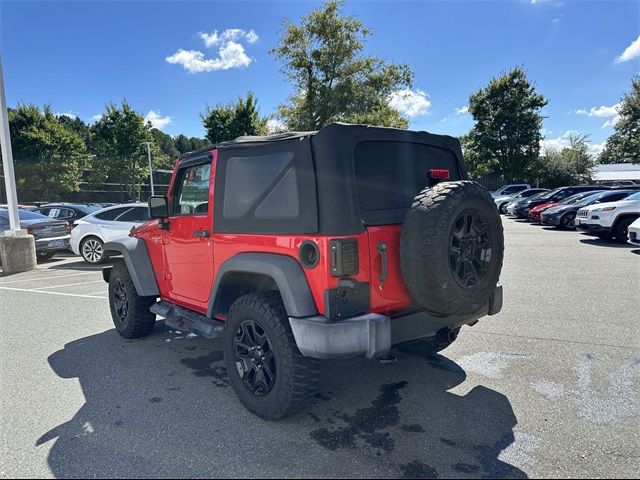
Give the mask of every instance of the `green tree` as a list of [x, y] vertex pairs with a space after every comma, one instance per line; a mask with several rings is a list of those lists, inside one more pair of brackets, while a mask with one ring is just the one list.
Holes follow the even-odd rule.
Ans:
[[522, 180], [538, 158], [542, 136], [540, 132], [543, 118], [539, 110], [549, 102], [537, 92], [521, 68], [517, 67], [504, 74], [491, 79], [487, 85], [469, 96], [469, 110], [476, 124], [469, 133], [467, 149], [475, 158], [479, 171], [499, 171], [507, 182]]
[[234, 139], [239, 136], [248, 135], [262, 135], [266, 133], [266, 120], [261, 118], [259, 112], [257, 105], [257, 99], [250, 91], [245, 98], [240, 97], [236, 102], [228, 104], [218, 104], [215, 108], [207, 107], [205, 111], [201, 116], [206, 132], [206, 137], [211, 143], [216, 144], [225, 141]]
[[49, 106], [45, 106], [43, 110], [32, 104], [20, 104], [14, 109], [9, 109], [9, 121], [13, 155], [15, 164], [16, 180], [19, 196], [22, 201], [52, 201], [64, 199], [66, 195], [79, 190], [79, 183], [82, 169], [88, 157], [85, 144], [79, 134], [73, 131], [60, 122]]
[[57, 116], [58, 121], [63, 125], [80, 136], [88, 147], [89, 139], [89, 126], [83, 120], [78, 117], [72, 117], [68, 115], [63, 114]]
[[547, 148], [532, 169], [532, 176], [542, 185], [548, 188], [555, 188], [561, 186], [589, 183], [595, 166], [594, 158], [589, 152], [589, 137], [586, 135], [574, 134], [570, 134], [568, 138], [569, 144], [566, 148], [559, 149]]
[[151, 133], [155, 143], [164, 157], [157, 162], [163, 161], [158, 166], [162, 168], [167, 168], [171, 166], [172, 162], [176, 160], [179, 157], [180, 153], [176, 147], [174, 139], [169, 135], [156, 128], [151, 128]]
[[192, 151], [199, 150], [208, 146], [212, 144], [208, 140], [196, 137], [188, 137], [182, 134], [178, 134], [174, 139], [175, 146], [178, 152], [181, 154]]
[[358, 18], [341, 15], [341, 8], [344, 2], [340, 0], [329, 0], [326, 4], [302, 18], [300, 25], [285, 21], [284, 32], [278, 46], [270, 51], [281, 63], [283, 72], [293, 84], [295, 92], [279, 110], [280, 117], [291, 130], [316, 130], [331, 122], [340, 121], [406, 128], [409, 122], [401, 113], [389, 106], [389, 96], [397, 90], [411, 87], [413, 75], [408, 66], [403, 64], [390, 64], [379, 58], [363, 55], [364, 41], [371, 32]]
[[601, 154], [599, 159], [600, 163], [640, 163], [640, 75], [636, 75], [632, 79], [631, 91], [624, 94], [618, 111], [619, 119], [614, 127], [614, 133], [609, 137]]
[[[145, 122], [143, 116], [134, 110], [124, 99], [119, 107], [113, 104], [109, 104], [101, 118], [91, 126], [90, 133], [92, 152], [95, 156], [93, 163], [93, 181], [104, 181], [110, 179], [119, 182], [123, 201], [129, 199], [138, 199], [140, 195], [140, 186], [148, 177], [148, 163], [146, 146], [142, 143], [148, 141], [153, 142], [154, 138], [149, 124]], [[153, 167], [156, 168], [166, 162], [166, 156], [162, 153], [157, 144], [153, 143], [152, 148]]]

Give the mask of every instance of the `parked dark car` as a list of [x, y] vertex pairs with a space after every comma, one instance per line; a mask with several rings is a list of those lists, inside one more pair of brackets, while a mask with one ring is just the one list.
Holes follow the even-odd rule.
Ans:
[[576, 201], [569, 204], [561, 204], [549, 208], [542, 212], [540, 222], [546, 225], [550, 225], [566, 229], [575, 229], [575, 219], [577, 212], [582, 208], [594, 204], [617, 201], [625, 198], [635, 192], [634, 190], [612, 190], [610, 191], [599, 191], [592, 194], [587, 194]]
[[[69, 249], [70, 229], [69, 223], [65, 221], [55, 220], [35, 212], [27, 210], [19, 209], [19, 213], [20, 227], [27, 230], [29, 234], [33, 235], [35, 239], [36, 254], [39, 259], [46, 259], [50, 258], [58, 251], [65, 251]], [[9, 229], [10, 227], [8, 210], [0, 208], [0, 236], [4, 235], [4, 231]]]
[[60, 203], [53, 203], [44, 205], [33, 210], [33, 211], [48, 217], [53, 220], [62, 220], [67, 222], [72, 225], [74, 221], [84, 217], [102, 208], [99, 204], [82, 204]]
[[527, 199], [518, 202], [514, 208], [513, 213], [517, 218], [528, 219], [529, 210], [544, 203], [560, 202], [566, 198], [579, 193], [598, 190], [609, 190], [608, 187], [593, 185], [582, 185], [580, 186], [574, 186], [560, 187], [544, 194]]

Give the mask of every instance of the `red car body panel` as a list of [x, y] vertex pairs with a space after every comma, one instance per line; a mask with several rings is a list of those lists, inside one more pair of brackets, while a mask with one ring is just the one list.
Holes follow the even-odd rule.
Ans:
[[[204, 314], [207, 312], [211, 290], [217, 272], [225, 261], [237, 254], [251, 252], [271, 253], [289, 256], [297, 260], [300, 245], [306, 240], [313, 240], [319, 248], [320, 260], [315, 269], [303, 269], [319, 313], [325, 314], [324, 296], [325, 290], [338, 287], [339, 278], [331, 276], [329, 262], [329, 243], [332, 238], [357, 238], [359, 269], [354, 278], [360, 282], [370, 282], [371, 295], [370, 312], [389, 314], [403, 311], [414, 304], [405, 287], [400, 268], [399, 249], [401, 225], [391, 225], [368, 227], [363, 233], [342, 237], [338, 236], [227, 234], [213, 232], [209, 237], [194, 237], [193, 232], [197, 230], [212, 230], [214, 205], [215, 174], [218, 150], [211, 150], [212, 160], [208, 214], [169, 217], [170, 230], [159, 229], [157, 220], [150, 221], [135, 230], [132, 235], [145, 241], [156, 277], [162, 299]], [[381, 271], [381, 258], [376, 251], [376, 245], [382, 241], [387, 242], [388, 268], [387, 279], [383, 282], [378, 278]], [[173, 202], [175, 172], [179, 165], [177, 161], [167, 195], [169, 204]]]
[[541, 213], [545, 210], [559, 204], [556, 202], [548, 202], [550, 203], [545, 203], [537, 206], [533, 208], [529, 211], [529, 220], [533, 222], [541, 222]]

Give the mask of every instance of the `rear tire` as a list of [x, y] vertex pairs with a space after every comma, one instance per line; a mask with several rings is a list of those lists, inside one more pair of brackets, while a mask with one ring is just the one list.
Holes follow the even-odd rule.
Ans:
[[156, 297], [147, 297], [138, 295], [125, 263], [121, 261], [115, 264], [111, 271], [108, 288], [110, 309], [115, 328], [122, 337], [129, 339], [144, 337], [152, 333], [156, 320], [156, 315], [148, 309], [156, 302]]
[[37, 260], [48, 260], [52, 258], [54, 256], [55, 252], [40, 252], [42, 253], [37, 253]]
[[612, 236], [618, 241], [622, 243], [627, 243], [628, 239], [628, 228], [635, 220], [635, 218], [629, 217], [617, 221], [612, 231]]
[[82, 240], [80, 247], [80, 251], [81, 255], [86, 262], [95, 265], [103, 263], [106, 258], [106, 255], [104, 249], [104, 243], [98, 237], [90, 236]]
[[317, 360], [304, 357], [297, 348], [279, 292], [270, 291], [242, 296], [234, 302], [230, 309], [224, 332], [224, 359], [230, 381], [240, 401], [249, 411], [266, 420], [277, 420], [299, 410], [309, 403], [317, 389], [319, 372]]

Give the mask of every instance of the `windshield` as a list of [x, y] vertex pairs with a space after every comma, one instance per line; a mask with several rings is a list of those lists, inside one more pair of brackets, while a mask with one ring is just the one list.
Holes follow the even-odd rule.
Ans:
[[595, 194], [591, 194], [583, 198], [576, 202], [575, 203], [574, 205], [579, 206], [585, 206], [590, 204], [602, 197], [606, 196], [609, 192], [599, 192]]

